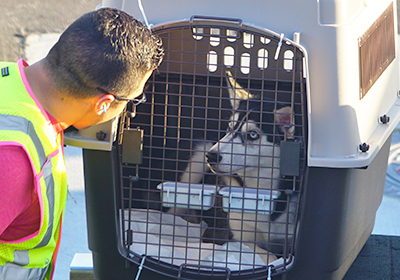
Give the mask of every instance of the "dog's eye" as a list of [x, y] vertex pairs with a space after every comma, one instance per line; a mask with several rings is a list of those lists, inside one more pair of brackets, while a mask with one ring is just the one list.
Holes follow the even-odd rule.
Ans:
[[252, 130], [254, 131], [251, 131], [248, 133], [249, 137], [251, 140], [255, 140], [259, 138], [259, 135], [258, 131]]

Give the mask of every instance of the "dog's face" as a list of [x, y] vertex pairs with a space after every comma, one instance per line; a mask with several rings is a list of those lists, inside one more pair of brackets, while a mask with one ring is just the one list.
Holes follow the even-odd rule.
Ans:
[[234, 110], [226, 135], [221, 139], [211, 148], [207, 154], [207, 158], [208, 164], [213, 172], [255, 176], [262, 177], [268, 174], [256, 174], [262, 172], [266, 172], [273, 178], [279, 177], [279, 163], [280, 149], [279, 144], [286, 133], [286, 137], [292, 137], [294, 133], [292, 110], [290, 106], [283, 107], [271, 100], [264, 99], [260, 97], [253, 96], [238, 85], [229, 72], [227, 80], [232, 106]]

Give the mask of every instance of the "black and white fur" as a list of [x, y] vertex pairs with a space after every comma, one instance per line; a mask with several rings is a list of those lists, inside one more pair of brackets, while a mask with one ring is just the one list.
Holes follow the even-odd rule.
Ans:
[[[227, 84], [232, 106], [234, 111], [231, 117], [228, 131], [225, 136], [213, 145], [206, 143], [197, 144], [189, 164], [181, 176], [181, 182], [190, 183], [197, 183], [202, 181], [200, 174], [208, 171], [208, 168], [220, 178], [219, 186], [236, 186], [271, 190], [279, 194], [276, 204], [275, 212], [270, 215], [231, 212], [227, 214], [229, 221], [230, 231], [233, 235], [233, 240], [242, 241], [260, 255], [267, 264], [275, 259], [267, 252], [282, 253], [282, 246], [275, 247], [270, 244], [282, 244], [287, 237], [284, 232], [293, 232], [295, 221], [295, 210], [297, 199], [296, 195], [287, 196], [285, 190], [293, 188], [291, 181], [284, 181], [280, 176], [280, 142], [293, 137], [295, 129], [294, 124], [293, 109], [289, 106], [285, 106], [261, 96], [253, 95], [238, 84], [229, 71], [227, 71]], [[180, 209], [173, 209], [169, 211], [179, 214]]]
[[[281, 254], [281, 248], [270, 245], [284, 242], [286, 231], [293, 233], [297, 199], [296, 195], [287, 196], [286, 190], [294, 188], [291, 180], [283, 181], [280, 175], [280, 142], [294, 137], [295, 128], [292, 107], [280, 105], [270, 100], [251, 94], [240, 86], [228, 71], [227, 83], [234, 112], [231, 118], [230, 128], [226, 135], [210, 148], [206, 156], [208, 164], [212, 171], [221, 175], [225, 175], [226, 185], [236, 185], [250, 188], [267, 189], [280, 193], [276, 205], [275, 212], [269, 215], [230, 212], [229, 217], [231, 230], [233, 234], [233, 239], [258, 245], [257, 252], [261, 248], [270, 250]], [[238, 175], [241, 180], [233, 180], [231, 175]]]

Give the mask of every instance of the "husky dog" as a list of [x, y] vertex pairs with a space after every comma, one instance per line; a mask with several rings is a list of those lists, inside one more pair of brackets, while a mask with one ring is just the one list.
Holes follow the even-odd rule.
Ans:
[[[232, 105], [234, 111], [226, 135], [210, 148], [206, 156], [208, 165], [214, 173], [224, 176], [226, 185], [260, 189], [266, 189], [279, 193], [275, 206], [275, 211], [271, 215], [229, 212], [229, 222], [234, 240], [239, 240], [254, 248], [256, 252], [260, 252], [264, 249], [277, 253], [282, 253], [284, 239], [291, 239], [295, 222], [295, 213], [297, 199], [296, 195], [287, 195], [293, 187], [293, 183], [282, 179], [280, 175], [280, 142], [287, 139], [293, 138], [295, 130], [293, 112], [292, 107], [280, 105], [275, 101], [254, 95], [245, 90], [238, 84], [229, 71], [227, 71], [227, 83]], [[233, 175], [239, 176], [240, 180], [234, 179]], [[291, 236], [284, 236], [286, 231]]]
[[[287, 139], [293, 138], [295, 132], [293, 112], [291, 106], [284, 106], [272, 100], [252, 94], [241, 87], [232, 76], [231, 72], [227, 70], [227, 84], [231, 102], [234, 112], [231, 117], [228, 130], [225, 136], [214, 144], [198, 142], [195, 147], [188, 165], [181, 175], [180, 182], [191, 183], [204, 182], [203, 174], [210, 170], [218, 176], [218, 187], [231, 186], [260, 189], [267, 189], [279, 194], [276, 200], [274, 212], [268, 215], [264, 214], [254, 214], [242, 212], [233, 212], [225, 213], [225, 217], [229, 221], [229, 225], [218, 225], [222, 228], [228, 226], [223, 233], [229, 232], [229, 239], [241, 241], [258, 253], [267, 265], [276, 259], [270, 253], [282, 254], [284, 240], [291, 240], [295, 219], [294, 215], [297, 202], [297, 195], [288, 195], [293, 187], [292, 182], [283, 180], [280, 175], [280, 142]], [[220, 211], [213, 212], [217, 217], [220, 224], [224, 219], [221, 206], [221, 199], [217, 197], [217, 207]], [[168, 211], [178, 215], [187, 214], [185, 210], [172, 208]], [[214, 237], [219, 237], [214, 232]]]

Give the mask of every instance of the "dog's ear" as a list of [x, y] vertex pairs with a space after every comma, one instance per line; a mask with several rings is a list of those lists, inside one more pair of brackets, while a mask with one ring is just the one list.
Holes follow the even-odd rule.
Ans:
[[231, 104], [234, 110], [237, 110], [239, 106], [240, 101], [243, 100], [247, 100], [251, 98], [251, 94], [247, 91], [242, 88], [239, 83], [238, 84], [234, 78], [233, 78], [232, 74], [228, 69], [226, 72], [227, 76], [226, 81], [227, 79], [228, 90], [231, 102]]
[[292, 138], [294, 135], [295, 130], [294, 121], [294, 112], [293, 112], [291, 107], [290, 106], [286, 106], [279, 109], [275, 111], [275, 115], [274, 117], [275, 123], [277, 123], [282, 133], [286, 133], [287, 138]]

